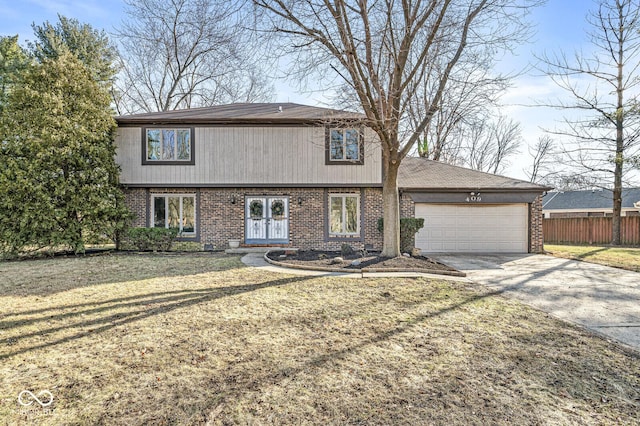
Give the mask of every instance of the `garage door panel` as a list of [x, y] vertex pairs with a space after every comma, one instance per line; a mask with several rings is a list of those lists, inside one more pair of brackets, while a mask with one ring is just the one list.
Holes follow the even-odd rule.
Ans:
[[416, 217], [425, 218], [425, 227], [416, 234], [416, 246], [427, 252], [526, 252], [528, 248], [528, 209], [527, 204], [513, 204], [503, 205], [433, 204], [419, 203], [415, 205]]

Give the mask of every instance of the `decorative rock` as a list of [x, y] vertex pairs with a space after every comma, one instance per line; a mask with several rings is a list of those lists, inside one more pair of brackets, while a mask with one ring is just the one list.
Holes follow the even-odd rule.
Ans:
[[287, 255], [285, 254], [281, 254], [283, 255], [279, 255], [279, 258], [283, 259], [287, 258]]
[[343, 262], [345, 260], [341, 257], [336, 257], [332, 259], [330, 263], [333, 264], [339, 264]]
[[421, 256], [421, 249], [419, 248], [415, 248], [415, 246], [412, 250], [411, 255], [412, 257], [416, 257]]
[[319, 259], [323, 260], [328, 258], [328, 256], [326, 254], [322, 253], [321, 252], [318, 256], [318, 260]]
[[358, 259], [356, 259], [351, 262], [352, 267], [353, 266], [359, 266], [361, 263], [362, 262]]
[[407, 257], [411, 257], [409, 253], [403, 253], [402, 256]]

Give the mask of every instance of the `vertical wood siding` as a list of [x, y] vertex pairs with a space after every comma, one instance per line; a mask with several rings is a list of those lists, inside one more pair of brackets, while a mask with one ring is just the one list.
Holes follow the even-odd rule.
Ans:
[[323, 127], [195, 127], [195, 165], [142, 165], [141, 150], [141, 127], [119, 128], [116, 139], [117, 151], [116, 159], [122, 168], [121, 184], [216, 185], [257, 184], [261, 185], [278, 184], [319, 184], [323, 185], [340, 184], [381, 184], [381, 156], [379, 144], [373, 142], [373, 133], [367, 129], [365, 136], [365, 165], [325, 165], [325, 135]]
[[[611, 243], [612, 224], [612, 217], [586, 217], [582, 218], [544, 218], [543, 223], [544, 243], [564, 243], [587, 244], [607, 244]], [[621, 243], [625, 245], [640, 245], [640, 216], [621, 217]]]

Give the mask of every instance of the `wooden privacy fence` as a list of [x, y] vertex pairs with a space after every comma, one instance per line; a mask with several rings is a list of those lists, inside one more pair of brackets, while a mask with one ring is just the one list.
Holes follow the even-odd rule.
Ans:
[[[582, 218], [547, 218], [543, 219], [543, 234], [545, 243], [564, 243], [587, 244], [607, 244], [611, 243], [612, 224], [612, 217], [584, 217]], [[625, 245], [640, 245], [640, 216], [621, 217], [621, 243]]]

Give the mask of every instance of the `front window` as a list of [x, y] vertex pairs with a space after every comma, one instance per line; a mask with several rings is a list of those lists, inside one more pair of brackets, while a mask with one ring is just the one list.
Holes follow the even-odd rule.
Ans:
[[360, 133], [358, 129], [350, 128], [343, 129], [331, 129], [329, 132], [329, 160], [333, 162], [362, 162], [362, 156], [360, 138]]
[[329, 196], [330, 218], [330, 236], [359, 235], [360, 231], [359, 214], [360, 210], [359, 201], [359, 196], [354, 194], [333, 194]]
[[195, 236], [195, 195], [153, 195], [153, 227], [176, 228], [182, 236]]
[[192, 162], [192, 133], [190, 128], [178, 128], [174, 129], [164, 128], [147, 128], [144, 133], [145, 145], [145, 160], [150, 163], [157, 162]]

